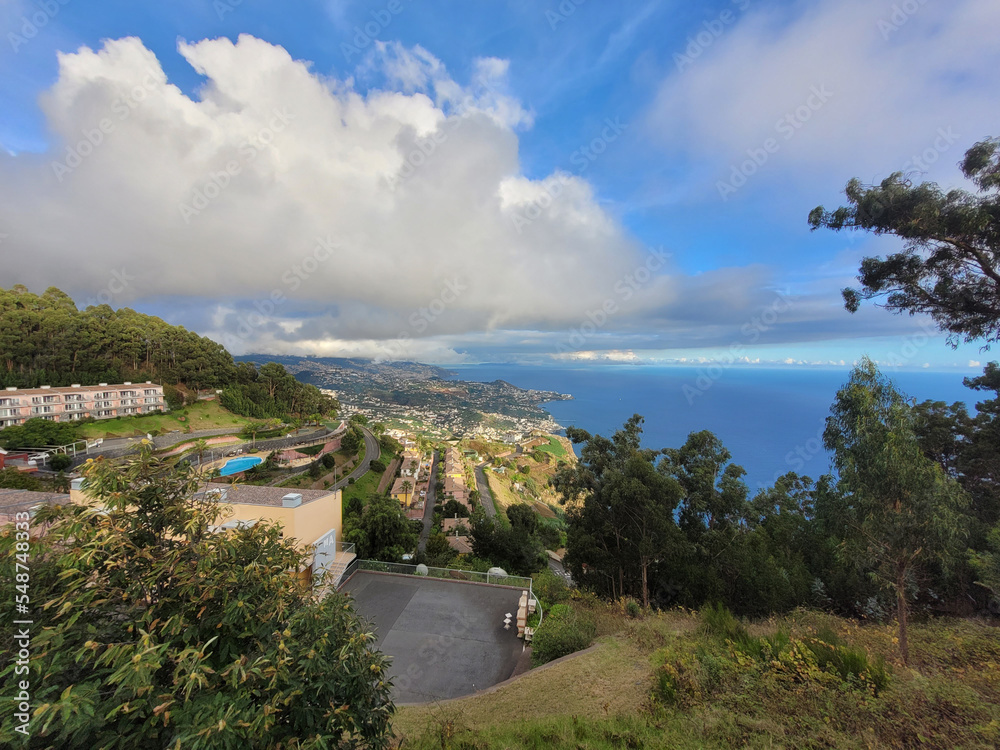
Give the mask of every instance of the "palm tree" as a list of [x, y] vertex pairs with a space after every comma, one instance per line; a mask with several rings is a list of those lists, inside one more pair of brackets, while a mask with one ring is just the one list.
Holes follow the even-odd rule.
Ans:
[[401, 488], [403, 492], [405, 500], [404, 501], [407, 507], [411, 504], [409, 503], [410, 493], [413, 487], [412, 483], [408, 480], [406, 480], [402, 483]]
[[204, 453], [208, 450], [208, 442], [204, 439], [199, 439], [195, 441], [194, 446], [198, 456], [198, 466], [200, 471], [202, 466]]

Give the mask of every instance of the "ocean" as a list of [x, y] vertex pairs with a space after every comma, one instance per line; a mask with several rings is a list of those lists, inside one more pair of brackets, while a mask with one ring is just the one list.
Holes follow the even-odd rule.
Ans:
[[[707, 372], [706, 368], [611, 365], [560, 367], [496, 364], [448, 366], [456, 379], [485, 382], [501, 379], [519, 387], [573, 394], [574, 400], [549, 402], [543, 406], [560, 425], [581, 427], [591, 433], [609, 436], [635, 412], [645, 417], [643, 445], [648, 448], [680, 447], [691, 432], [707, 429], [716, 434], [748, 475], [744, 478], [752, 492], [772, 484], [777, 477], [791, 470], [815, 478], [830, 471], [830, 457], [821, 444], [824, 422], [839, 387], [846, 382], [850, 370], [808, 368], [763, 369], [745, 366]], [[902, 371], [891, 375], [899, 391], [916, 400], [961, 401], [968, 404], [971, 413], [985, 394], [963, 387], [963, 376], [982, 374], [972, 370], [960, 373]]]

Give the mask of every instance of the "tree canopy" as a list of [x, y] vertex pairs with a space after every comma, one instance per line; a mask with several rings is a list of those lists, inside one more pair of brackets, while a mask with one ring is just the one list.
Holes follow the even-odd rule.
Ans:
[[863, 300], [883, 300], [881, 304], [892, 312], [929, 313], [941, 329], [948, 332], [950, 342], [984, 340], [988, 346], [1000, 336], [1000, 139], [990, 138], [975, 144], [967, 151], [960, 165], [964, 175], [977, 187], [975, 192], [959, 189], [944, 191], [936, 183], [924, 182], [916, 186], [907, 175], [897, 171], [877, 185], [866, 185], [854, 178], [845, 187], [849, 205], [828, 212], [820, 205], [808, 215], [811, 228], [858, 229], [878, 235], [891, 234], [905, 241], [904, 249], [887, 257], [864, 257], [858, 277], [862, 287], [842, 290], [846, 308], [855, 313]]
[[[226, 506], [194, 496], [200, 483], [191, 469], [171, 469], [146, 447], [121, 466], [100, 460], [86, 466], [87, 490], [104, 508], [103, 512], [79, 505], [41, 510], [33, 524], [50, 524], [46, 534], [31, 542], [32, 687], [36, 710], [32, 719], [32, 737], [37, 746], [104, 748], [269, 748], [386, 747], [392, 711], [386, 658], [372, 648], [376, 637], [359, 622], [345, 596], [332, 593], [318, 600], [293, 576], [307, 557], [271, 523], [217, 533]], [[1, 639], [0, 676], [6, 685], [15, 685], [14, 628], [6, 628]], [[0, 582], [0, 612], [8, 623], [16, 618], [13, 575]], [[18, 542], [12, 526], [0, 532], [0, 549], [10, 571]], [[9, 711], [0, 726], [0, 745], [15, 746]]]
[[233, 359], [222, 345], [160, 319], [123, 308], [116, 310], [105, 304], [78, 310], [70, 296], [53, 287], [40, 295], [32, 294], [25, 286], [17, 285], [8, 290], [0, 288], [0, 386], [34, 387], [45, 384], [59, 386], [81, 383], [136, 381], [151, 379], [172, 383], [183, 382], [195, 388], [219, 387], [227, 383], [233, 374]]

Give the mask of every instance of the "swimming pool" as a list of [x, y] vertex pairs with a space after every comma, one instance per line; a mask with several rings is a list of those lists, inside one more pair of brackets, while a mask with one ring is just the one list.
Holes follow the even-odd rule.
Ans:
[[263, 462], [262, 457], [241, 457], [228, 460], [220, 471], [220, 476], [227, 476], [244, 471]]

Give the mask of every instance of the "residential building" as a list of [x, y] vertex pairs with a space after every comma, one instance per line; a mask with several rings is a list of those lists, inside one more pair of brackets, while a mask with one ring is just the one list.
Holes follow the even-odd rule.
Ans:
[[[218, 483], [207, 483], [196, 496], [226, 504], [228, 511], [216, 531], [220, 532], [263, 521], [278, 523], [283, 527], [283, 537], [292, 539], [298, 548], [308, 552], [309, 556], [301, 569], [294, 572], [305, 585], [317, 580], [328, 570], [336, 580], [354, 558], [353, 545], [344, 545], [342, 538], [342, 494], [340, 490], [298, 490], [291, 492], [286, 488]], [[73, 480], [70, 494], [73, 501], [93, 506], [94, 500], [85, 494], [83, 487], [84, 480]]]
[[91, 417], [97, 419], [108, 419], [116, 417], [166, 411], [163, 386], [147, 381], [139, 384], [128, 382], [116, 385], [101, 383], [95, 386], [84, 386], [77, 384], [67, 387], [42, 386], [38, 388], [26, 388], [8, 387], [0, 392], [0, 428], [22, 424], [28, 419], [41, 418], [53, 421], [66, 422]]

